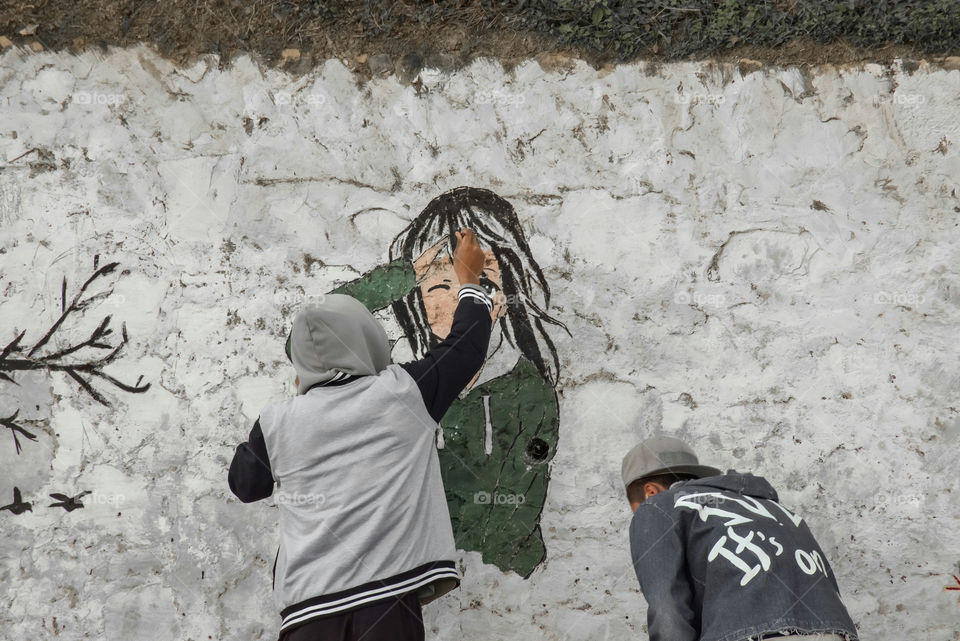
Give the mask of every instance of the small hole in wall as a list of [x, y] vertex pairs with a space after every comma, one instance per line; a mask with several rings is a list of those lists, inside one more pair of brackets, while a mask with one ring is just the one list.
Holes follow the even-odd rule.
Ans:
[[537, 438], [533, 438], [528, 442], [525, 453], [529, 460], [536, 462], [543, 462], [547, 458], [549, 451], [549, 446], [543, 439]]

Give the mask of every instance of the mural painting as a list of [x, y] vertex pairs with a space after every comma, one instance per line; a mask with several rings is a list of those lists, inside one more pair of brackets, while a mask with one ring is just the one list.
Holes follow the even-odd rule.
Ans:
[[372, 312], [390, 307], [416, 359], [448, 334], [457, 302], [458, 281], [452, 263], [456, 231], [464, 227], [473, 228], [487, 255], [481, 283], [494, 298], [494, 325], [485, 365], [443, 418], [438, 442], [440, 462], [457, 548], [481, 552], [483, 561], [528, 577], [546, 556], [539, 523], [549, 481], [549, 467], [558, 443], [558, 402], [556, 390], [560, 362], [549, 331], [568, 331], [565, 325], [549, 314], [550, 287], [531, 253], [513, 205], [490, 190], [460, 186], [433, 199], [392, 242], [387, 263], [334, 291], [358, 297]]
[[[10, 385], [18, 385], [17, 374], [32, 371], [42, 371], [48, 374], [63, 373], [78, 384], [79, 388], [100, 404], [109, 407], [112, 401], [93, 385], [94, 379], [100, 379], [123, 391], [137, 394], [145, 392], [150, 388], [150, 383], [142, 383], [142, 374], [133, 384], [125, 383], [105, 371], [106, 367], [118, 359], [129, 340], [125, 324], [120, 326], [120, 341], [114, 345], [109, 342], [114, 332], [110, 326], [112, 315], [105, 315], [87, 337], [78, 339], [63, 335], [65, 322], [72, 316], [83, 316], [86, 310], [107, 299], [113, 292], [113, 285], [95, 293], [87, 291], [98, 281], [115, 272], [120, 264], [114, 261], [99, 267], [99, 255], [95, 255], [93, 262], [94, 273], [86, 279], [71, 299], [67, 298], [67, 277], [62, 278], [59, 301], [60, 314], [57, 318], [32, 345], [23, 343], [28, 329], [19, 331], [0, 352], [0, 379]], [[17, 456], [21, 453], [26, 441], [37, 442], [36, 426], [45, 421], [19, 419], [20, 409], [16, 408], [8, 416], [0, 417], [0, 425], [10, 431]], [[72, 496], [59, 492], [48, 494], [55, 501], [47, 507], [60, 507], [68, 512], [85, 507], [81, 499], [92, 491], [84, 490]], [[16, 515], [31, 511], [33, 503], [23, 500], [21, 488], [14, 485], [12, 502], [0, 508]]]

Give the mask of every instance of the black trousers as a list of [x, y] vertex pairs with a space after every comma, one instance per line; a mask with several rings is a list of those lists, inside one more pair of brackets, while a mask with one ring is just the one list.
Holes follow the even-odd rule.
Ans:
[[421, 606], [414, 592], [339, 614], [335, 614], [310, 621], [280, 634], [278, 641], [424, 641], [424, 630]]

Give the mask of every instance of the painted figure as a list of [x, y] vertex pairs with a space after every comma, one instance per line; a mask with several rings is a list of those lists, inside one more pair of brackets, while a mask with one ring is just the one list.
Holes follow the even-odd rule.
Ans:
[[700, 465], [692, 448], [676, 438], [651, 438], [632, 449], [623, 460], [622, 477], [633, 513], [630, 529], [630, 542], [634, 568], [648, 606], [648, 628], [650, 641], [748, 641], [756, 639], [820, 639], [824, 641], [857, 641], [857, 631], [840, 597], [837, 581], [823, 552], [804, 521], [779, 503], [778, 494], [764, 478]]
[[549, 480], [549, 463], [555, 454], [558, 438], [558, 402], [555, 389], [559, 372], [559, 358], [546, 326], [567, 327], [549, 315], [550, 287], [531, 253], [515, 211], [509, 202], [489, 190], [460, 186], [433, 199], [392, 243], [388, 263], [335, 290], [357, 297], [372, 310], [391, 308], [415, 357], [421, 355], [447, 335], [457, 302], [452, 257], [454, 232], [464, 226], [474, 229], [484, 248], [485, 260], [479, 282], [492, 294], [494, 327], [486, 362], [461, 397], [454, 402], [444, 418], [438, 445], [445, 490], [458, 548], [482, 552], [483, 561], [528, 577], [546, 555], [539, 524]]

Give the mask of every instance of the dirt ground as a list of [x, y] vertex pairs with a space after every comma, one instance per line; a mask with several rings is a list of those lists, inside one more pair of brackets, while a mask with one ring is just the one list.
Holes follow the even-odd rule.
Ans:
[[[280, 64], [292, 72], [306, 72], [317, 61], [337, 56], [361, 74], [400, 72], [403, 64], [456, 68], [476, 57], [488, 56], [500, 59], [508, 68], [523, 59], [536, 58], [546, 67], [561, 65], [576, 56], [598, 68], [616, 61], [614, 54], [560, 45], [551, 37], [512, 29], [501, 12], [472, 3], [428, 24], [417, 18], [412, 9], [386, 33], [386, 25], [372, 23], [361, 11], [342, 10], [334, 19], [299, 14], [288, 0], [0, 0], [0, 49], [14, 44], [38, 50], [80, 50], [145, 42], [176, 63], [187, 63], [204, 53], [218, 53], [222, 66], [239, 53], [257, 52], [268, 65]], [[939, 60], [904, 45], [865, 50], [838, 43], [825, 46], [816, 42], [795, 41], [776, 48], [738, 47], [699, 57], [722, 61], [748, 61], [758, 64], [846, 64], [864, 62], [888, 62], [895, 58]], [[652, 50], [634, 58], [667, 63], [668, 59]]]

